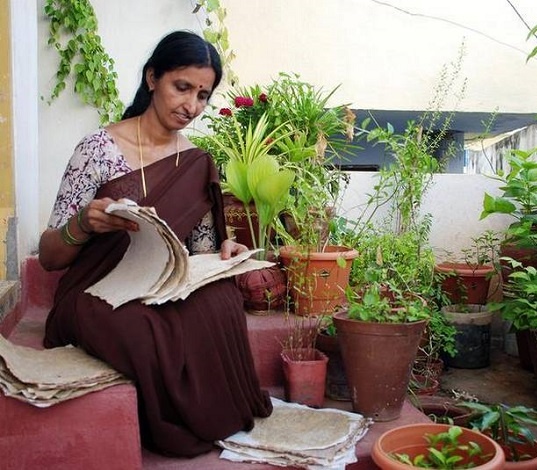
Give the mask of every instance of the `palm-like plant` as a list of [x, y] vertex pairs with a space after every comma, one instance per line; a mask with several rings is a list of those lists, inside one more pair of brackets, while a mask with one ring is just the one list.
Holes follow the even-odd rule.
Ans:
[[[272, 154], [278, 143], [288, 135], [283, 124], [275, 128], [270, 128], [266, 115], [262, 115], [255, 125], [251, 123], [244, 129], [233, 116], [233, 125], [228, 127], [227, 133], [213, 135], [208, 138], [229, 158], [224, 168], [225, 178], [223, 188], [242, 202], [244, 207], [255, 248], [263, 248], [266, 254], [270, 247], [270, 234], [279, 213], [285, 208], [295, 176], [294, 171], [278, 162], [278, 155]], [[250, 205], [253, 201], [255, 206], [259, 224], [258, 233], [255, 233]]]

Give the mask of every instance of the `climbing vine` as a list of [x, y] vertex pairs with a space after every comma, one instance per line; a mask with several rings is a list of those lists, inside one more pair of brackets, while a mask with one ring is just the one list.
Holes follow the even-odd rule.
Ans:
[[235, 53], [230, 47], [228, 30], [225, 24], [225, 19], [227, 15], [226, 9], [221, 5], [220, 0], [198, 0], [194, 8], [193, 13], [197, 15], [200, 11], [205, 13], [205, 18], [204, 22], [206, 27], [203, 30], [203, 35], [206, 40], [215, 46], [222, 60], [226, 82], [231, 86], [236, 86], [238, 83], [238, 78], [232, 69], [231, 64], [235, 57]]
[[66, 87], [66, 79], [73, 73], [74, 85], [74, 90], [85, 104], [94, 105], [100, 116], [101, 124], [106, 124], [111, 121], [119, 119], [124, 107], [120, 100], [116, 84], [117, 74], [114, 70], [114, 61], [105, 51], [97, 31], [98, 23], [94, 10], [89, 0], [46, 0], [44, 11], [50, 21], [48, 44], [56, 49], [60, 57], [60, 61], [56, 75], [56, 82], [50, 96], [50, 102], [57, 98]]

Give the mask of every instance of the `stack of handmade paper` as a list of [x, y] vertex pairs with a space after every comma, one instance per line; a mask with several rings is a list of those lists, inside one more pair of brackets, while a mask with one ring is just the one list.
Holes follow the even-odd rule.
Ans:
[[129, 200], [124, 200], [120, 203], [112, 204], [107, 208], [107, 212], [135, 221], [139, 226], [139, 232], [129, 232], [131, 242], [123, 258], [109, 274], [85, 291], [104, 300], [114, 308], [134, 299], [139, 299], [146, 304], [156, 304], [183, 299], [200, 287], [215, 280], [274, 265], [272, 263], [249, 258], [259, 250], [252, 250], [242, 253], [227, 260], [222, 260], [219, 253], [189, 256], [187, 249], [167, 224], [157, 214], [153, 208], [141, 207]]
[[45, 407], [117, 384], [131, 382], [122, 375], [103, 362], [88, 355], [80, 349], [71, 346], [40, 350], [13, 344], [0, 335], [0, 388], [6, 395], [39, 407]]
[[347, 464], [356, 462], [355, 449], [356, 444], [366, 433], [372, 421], [358, 414], [334, 409], [313, 409], [303, 405], [287, 403], [272, 397], [274, 409], [270, 418], [256, 418], [254, 430], [247, 432], [240, 432], [216, 443], [224, 449], [219, 457], [238, 462], [247, 462], [268, 463], [273, 465], [306, 468], [310, 470], [343, 470]]

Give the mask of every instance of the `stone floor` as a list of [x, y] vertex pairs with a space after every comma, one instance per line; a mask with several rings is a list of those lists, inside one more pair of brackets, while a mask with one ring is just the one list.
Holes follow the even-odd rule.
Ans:
[[504, 403], [511, 406], [516, 405], [523, 405], [537, 409], [537, 378], [534, 372], [524, 369], [521, 365], [518, 357], [508, 354], [499, 348], [491, 348], [490, 366], [482, 369], [468, 369], [446, 368], [441, 377], [441, 393], [452, 397], [455, 393], [463, 396], [472, 396], [483, 402], [492, 403]]

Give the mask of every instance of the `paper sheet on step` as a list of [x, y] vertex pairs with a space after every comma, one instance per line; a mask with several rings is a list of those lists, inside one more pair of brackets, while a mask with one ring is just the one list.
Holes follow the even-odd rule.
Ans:
[[40, 407], [47, 407], [77, 397], [118, 384], [131, 383], [128, 379], [105, 363], [89, 355], [79, 348], [70, 346], [41, 350], [14, 344], [0, 335], [0, 389], [5, 395], [31, 404]]
[[248, 432], [239, 432], [224, 440], [217, 441], [217, 445], [223, 448], [220, 458], [238, 462], [266, 463], [278, 466], [294, 466], [311, 470], [344, 470], [347, 465], [356, 461], [355, 448], [357, 442], [365, 436], [372, 422], [359, 414], [333, 409], [314, 409], [306, 406], [271, 398], [273, 405], [273, 414], [267, 418], [256, 418], [253, 430]]
[[251, 256], [261, 250], [250, 250], [232, 257], [228, 260], [222, 260], [219, 253], [201, 254], [190, 256], [187, 249], [164, 220], [160, 219], [153, 208], [138, 206], [135, 202], [125, 199], [108, 207], [107, 212], [137, 222], [140, 228], [139, 232], [129, 232], [130, 243], [121, 261], [107, 276], [84, 291], [102, 299], [111, 305], [114, 309], [131, 300], [139, 299], [145, 304], [159, 304], [186, 298], [197, 289], [216, 280], [271, 266], [275, 263], [251, 259]]

